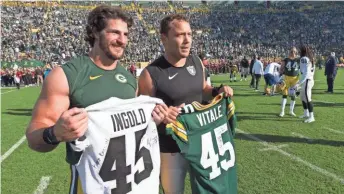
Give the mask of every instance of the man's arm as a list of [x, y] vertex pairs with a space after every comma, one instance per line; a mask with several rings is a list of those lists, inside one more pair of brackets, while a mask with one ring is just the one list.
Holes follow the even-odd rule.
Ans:
[[203, 72], [203, 92], [205, 95], [209, 95], [215, 97], [213, 96], [217, 94], [215, 93], [219, 93], [224, 92], [226, 96], [233, 96], [233, 89], [228, 86], [223, 86], [220, 88], [215, 88], [209, 85], [208, 84], [205, 78], [206, 75], [205, 74], [204, 66], [201, 60], [198, 58], [199, 59], [202, 66]]
[[150, 96], [155, 97], [155, 93], [153, 81], [150, 75], [150, 74], [146, 68], [142, 71], [142, 72], [139, 78], [138, 85], [138, 95], [146, 95]]
[[[153, 82], [151, 77], [147, 69], [144, 69], [139, 77], [138, 88], [137, 93], [136, 91], [137, 96], [142, 95], [147, 95], [153, 97], [155, 97], [155, 92]], [[152, 115], [154, 122], [158, 125], [165, 120], [169, 113], [168, 107], [164, 104], [160, 104], [156, 105], [152, 113]]]
[[67, 80], [62, 68], [58, 67], [53, 70], [45, 80], [42, 88], [41, 93], [34, 107], [32, 114], [32, 118], [28, 126], [26, 131], [26, 135], [30, 148], [36, 151], [41, 152], [47, 152], [51, 151], [57, 147], [56, 145], [50, 145], [44, 142], [43, 137], [43, 132], [45, 128], [55, 125], [61, 114], [69, 108], [69, 88]]
[[210, 96], [212, 95], [213, 87], [207, 83], [206, 78], [205, 68], [203, 63], [202, 63], [201, 59], [197, 57], [199, 60], [202, 66], [203, 74], [203, 92], [206, 96], [210, 95]]

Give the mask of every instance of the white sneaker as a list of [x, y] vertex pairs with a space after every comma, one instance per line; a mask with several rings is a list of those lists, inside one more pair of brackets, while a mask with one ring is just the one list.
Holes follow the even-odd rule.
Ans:
[[310, 123], [315, 121], [314, 117], [311, 117], [309, 118], [304, 121], [306, 123]]
[[298, 118], [302, 119], [307, 118], [305, 119], [309, 118], [309, 115], [303, 115]]
[[290, 111], [289, 113], [290, 115], [295, 117], [297, 115], [295, 113]]
[[282, 112], [278, 115], [281, 117], [284, 117], [284, 112]]

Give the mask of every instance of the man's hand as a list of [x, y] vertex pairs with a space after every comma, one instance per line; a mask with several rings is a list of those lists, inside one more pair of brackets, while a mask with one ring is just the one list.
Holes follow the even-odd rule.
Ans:
[[168, 113], [168, 107], [164, 104], [157, 104], [153, 110], [152, 115], [153, 119], [156, 124], [157, 125], [158, 125], [167, 117]]
[[64, 112], [62, 114], [56, 123], [53, 130], [56, 137], [58, 141], [67, 142], [69, 142], [79, 138], [84, 135], [88, 127], [88, 116], [87, 112], [83, 109], [75, 107]]
[[225, 97], [232, 97], [234, 93], [233, 94], [233, 89], [231, 87], [227, 86], [224, 86], [220, 88], [219, 93], [224, 93]]
[[184, 103], [182, 104], [177, 107], [171, 106], [169, 107], [167, 112], [168, 112], [167, 116], [164, 120], [163, 122], [166, 124], [170, 123], [174, 123], [176, 121], [177, 117], [180, 113], [180, 108], [181, 108], [186, 104]]

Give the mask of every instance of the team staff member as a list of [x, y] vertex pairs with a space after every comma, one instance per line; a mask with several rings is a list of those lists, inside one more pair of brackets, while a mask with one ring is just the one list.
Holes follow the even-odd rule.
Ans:
[[333, 93], [333, 87], [335, 78], [337, 71], [336, 64], [337, 66], [337, 62], [334, 51], [333, 53], [332, 51], [331, 54], [328, 58], [325, 67], [325, 74], [323, 75], [327, 76], [327, 82], [328, 88], [326, 92], [329, 93]]
[[[84, 108], [112, 97], [123, 99], [135, 98], [137, 94], [137, 86], [136, 79], [117, 62], [122, 57], [128, 41], [128, 30], [132, 24], [132, 19], [127, 16], [119, 9], [109, 6], [99, 6], [90, 12], [87, 23], [85, 40], [88, 41], [92, 48], [88, 55], [79, 57], [61, 67], [55, 68], [49, 75], [44, 82], [42, 90], [33, 110], [32, 119], [27, 128], [26, 135], [30, 148], [39, 152], [48, 152], [54, 150], [60, 142], [70, 142], [83, 136], [87, 128], [88, 122], [88, 117]], [[164, 112], [167, 113], [167, 107], [162, 105], [157, 105], [152, 114], [156, 123], [160, 123], [164, 118]], [[67, 144], [67, 161], [71, 164], [78, 160], [78, 154], [73, 152], [69, 144]], [[76, 192], [76, 188], [72, 188], [73, 183], [71, 183], [71, 193]], [[76, 176], [73, 171], [72, 176]]]
[[184, 184], [187, 167], [187, 161], [181, 156], [180, 151], [176, 143], [171, 136], [164, 134], [166, 126], [165, 124], [175, 121], [179, 113], [178, 108], [184, 104], [190, 103], [194, 101], [202, 102], [202, 93], [217, 95], [220, 92], [224, 92], [226, 96], [233, 96], [233, 91], [230, 87], [226, 86], [219, 88], [214, 88], [205, 82], [203, 66], [200, 59], [197, 56], [189, 55], [192, 42], [192, 31], [188, 21], [183, 15], [171, 15], [164, 18], [161, 22], [160, 30], [161, 40], [165, 49], [165, 54], [157, 59], [151, 64], [143, 70], [139, 80], [139, 94], [149, 95], [155, 97], [160, 98], [169, 106], [168, 115], [163, 124], [157, 126], [160, 132], [159, 136], [161, 156], [161, 183], [165, 194], [180, 194], [184, 193]]

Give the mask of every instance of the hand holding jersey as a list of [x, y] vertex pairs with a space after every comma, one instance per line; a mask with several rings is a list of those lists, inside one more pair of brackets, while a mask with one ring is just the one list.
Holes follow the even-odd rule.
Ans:
[[83, 109], [74, 107], [74, 108], [68, 110], [62, 113], [62, 114], [56, 123], [53, 129], [53, 132], [59, 142], [67, 142], [72, 141], [83, 136], [87, 129], [87, 125], [88, 121], [87, 112]]
[[153, 119], [156, 124], [157, 125], [158, 125], [165, 120], [165, 118], [168, 114], [168, 107], [164, 104], [157, 104], [154, 109], [152, 113], [152, 115]]
[[186, 104], [184, 103], [176, 107], [172, 106], [169, 107], [167, 111], [167, 114], [163, 122], [165, 123], [163, 124], [166, 124], [171, 123], [175, 121], [180, 112], [180, 108], [181, 108]]
[[[180, 108], [184, 107], [185, 105], [185, 103], [184, 103], [177, 107], [170, 106], [169, 109], [168, 114], [167, 114], [165, 119], [164, 122], [166, 124], [175, 122], [180, 112]], [[216, 89], [217, 91], [214, 93], [224, 93], [222, 94], [226, 97], [232, 97], [234, 94], [233, 89], [231, 87], [227, 86], [222, 86], [221, 84], [221, 87]]]
[[227, 97], [232, 97], [234, 94], [233, 89], [231, 87], [227, 86], [223, 86], [219, 89], [219, 93], [224, 93], [224, 96]]

